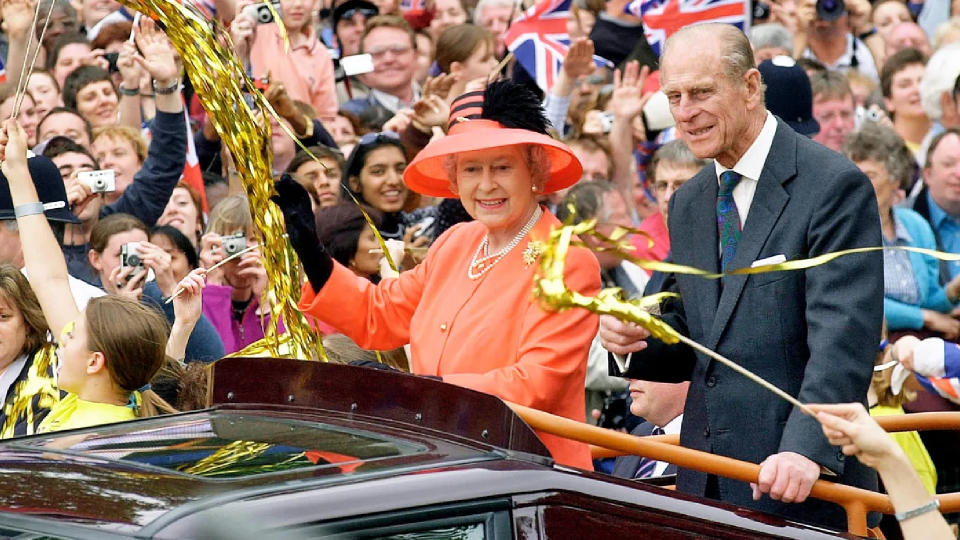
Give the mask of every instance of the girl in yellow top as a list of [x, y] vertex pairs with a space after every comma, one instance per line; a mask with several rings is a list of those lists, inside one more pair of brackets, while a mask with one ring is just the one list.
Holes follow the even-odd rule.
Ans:
[[65, 259], [52, 230], [46, 219], [27, 165], [27, 137], [15, 120], [7, 120], [0, 135], [0, 158], [3, 172], [7, 179], [21, 237], [30, 240], [30, 248], [23, 251], [24, 263], [44, 316], [50, 328], [64, 329], [59, 342], [57, 378], [59, 388], [70, 393], [53, 407], [37, 430], [43, 432], [77, 428], [156, 414], [158, 409], [174, 410], [151, 391], [136, 392], [149, 383], [168, 356], [183, 358], [187, 339], [201, 311], [202, 270], [192, 272], [179, 283], [186, 290], [175, 302], [175, 321], [171, 332], [163, 314], [135, 301], [115, 296], [92, 299], [82, 313], [78, 310], [70, 290]]

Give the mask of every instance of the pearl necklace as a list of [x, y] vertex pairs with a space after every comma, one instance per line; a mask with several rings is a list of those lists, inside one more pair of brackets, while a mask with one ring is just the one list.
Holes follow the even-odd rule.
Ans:
[[542, 215], [542, 208], [538, 205], [528, 221], [507, 245], [493, 254], [487, 255], [489, 240], [489, 234], [486, 234], [477, 249], [468, 268], [467, 273], [469, 278], [475, 280], [481, 277], [507, 255], [511, 250], [517, 246], [539, 220]]

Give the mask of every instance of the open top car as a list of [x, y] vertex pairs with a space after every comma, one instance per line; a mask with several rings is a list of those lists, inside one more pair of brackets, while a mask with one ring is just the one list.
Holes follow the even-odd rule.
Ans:
[[828, 538], [837, 533], [794, 523], [773, 516], [683, 495], [660, 487], [557, 466], [530, 427], [498, 398], [422, 377], [365, 368], [279, 359], [225, 359], [214, 364], [210, 409], [10, 440], [0, 444], [0, 538], [426, 538], [501, 539], [651, 537], [674, 538]]

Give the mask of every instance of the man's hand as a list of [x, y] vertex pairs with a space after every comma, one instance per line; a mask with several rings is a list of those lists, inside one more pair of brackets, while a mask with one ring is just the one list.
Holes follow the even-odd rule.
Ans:
[[122, 81], [122, 87], [129, 90], [140, 89], [143, 81], [143, 71], [139, 64], [134, 59], [137, 53], [136, 48], [132, 43], [127, 42], [123, 42], [118, 56], [117, 65]]
[[581, 38], [574, 42], [567, 51], [562, 67], [566, 74], [571, 80], [575, 80], [580, 77], [589, 75], [594, 71], [595, 65], [593, 61], [594, 45], [591, 40]]
[[625, 355], [642, 350], [647, 347], [646, 339], [651, 335], [645, 328], [633, 323], [625, 323], [610, 315], [601, 315], [600, 320], [599, 336], [602, 345], [607, 351], [617, 354]]
[[773, 499], [789, 503], [801, 503], [808, 497], [813, 485], [820, 475], [820, 466], [811, 460], [799, 454], [792, 452], [782, 452], [770, 456], [761, 463], [761, 469], [757, 484], [751, 483], [753, 491], [753, 500], [759, 500], [765, 492]]
[[431, 77], [427, 79], [421, 92], [421, 98], [424, 99], [430, 96], [436, 96], [444, 100], [455, 98], [456, 96], [449, 96], [450, 91], [458, 79], [457, 74], [442, 74], [435, 77]]
[[397, 133], [402, 133], [410, 123], [415, 112], [411, 109], [407, 108], [398, 110], [395, 115], [384, 123], [382, 127], [382, 131], [391, 131]]
[[447, 123], [449, 112], [449, 106], [443, 99], [436, 95], [429, 95], [422, 98], [413, 104], [413, 115], [411, 120], [415, 121], [414, 126], [418, 128], [417, 124], [427, 128], [438, 127], [442, 127]]
[[175, 60], [175, 49], [165, 34], [157, 28], [153, 20], [148, 17], [141, 17], [139, 25], [135, 34], [135, 42], [142, 55], [135, 55], [134, 59], [145, 69], [160, 86], [168, 85], [178, 77], [179, 72]]
[[32, 27], [34, 8], [35, 3], [30, 0], [4, 0], [0, 5], [0, 13], [2, 13], [2, 24], [0, 24], [0, 28], [11, 40], [15, 39], [22, 40], [27, 39], [28, 33]]
[[960, 321], [946, 314], [931, 310], [923, 309], [922, 312], [924, 328], [932, 331], [941, 333], [945, 339], [951, 341], [960, 337]]

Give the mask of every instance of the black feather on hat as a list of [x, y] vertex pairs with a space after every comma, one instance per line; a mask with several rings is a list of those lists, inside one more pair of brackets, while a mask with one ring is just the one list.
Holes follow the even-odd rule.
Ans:
[[503, 126], [509, 128], [525, 129], [546, 135], [549, 123], [545, 116], [539, 97], [526, 86], [507, 79], [491, 82], [484, 91], [482, 111], [479, 118], [497, 121]]

